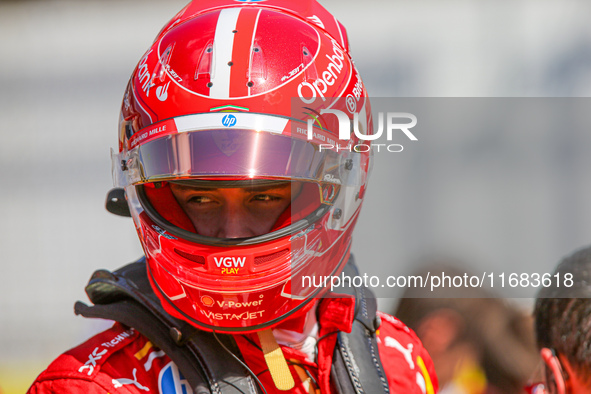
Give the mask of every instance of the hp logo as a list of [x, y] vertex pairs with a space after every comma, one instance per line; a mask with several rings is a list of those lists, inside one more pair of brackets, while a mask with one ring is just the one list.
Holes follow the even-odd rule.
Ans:
[[234, 126], [237, 122], [237, 120], [235, 116], [231, 114], [229, 114], [222, 117], [222, 125], [224, 125], [226, 127], [230, 127]]

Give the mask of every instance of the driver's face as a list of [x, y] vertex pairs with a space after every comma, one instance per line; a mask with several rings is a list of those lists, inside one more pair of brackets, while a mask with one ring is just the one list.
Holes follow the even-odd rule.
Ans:
[[210, 187], [194, 187], [171, 183], [170, 187], [175, 198], [192, 222], [198, 234], [211, 237], [224, 238], [241, 238], [257, 236], [268, 233], [281, 215], [301, 190], [301, 183], [279, 182], [275, 185], [218, 188]]

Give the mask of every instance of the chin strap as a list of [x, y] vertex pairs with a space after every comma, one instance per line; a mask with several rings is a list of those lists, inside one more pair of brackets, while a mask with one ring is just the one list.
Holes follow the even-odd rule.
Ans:
[[283, 353], [274, 336], [271, 329], [265, 329], [267, 330], [258, 331], [257, 334], [259, 339], [266, 363], [276, 388], [282, 391], [286, 391], [291, 389], [296, 385]]

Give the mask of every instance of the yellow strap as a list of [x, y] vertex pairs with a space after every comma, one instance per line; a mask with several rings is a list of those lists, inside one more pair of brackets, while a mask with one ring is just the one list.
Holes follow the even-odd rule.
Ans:
[[278, 390], [284, 391], [292, 389], [295, 385], [295, 383], [281, 349], [277, 343], [271, 329], [261, 331], [257, 332], [267, 366], [270, 372], [273, 382]]
[[134, 355], [137, 360], [141, 360], [142, 358], [146, 356], [146, 355], [150, 350], [153, 346], [151, 342], [149, 341], [148, 341], [141, 350], [134, 354]]
[[435, 393], [434, 389], [429, 373], [423, 360], [420, 356], [417, 356], [417, 363], [419, 366], [421, 370], [423, 376], [425, 380], [426, 388], [426, 393], [429, 394], [433, 394]]

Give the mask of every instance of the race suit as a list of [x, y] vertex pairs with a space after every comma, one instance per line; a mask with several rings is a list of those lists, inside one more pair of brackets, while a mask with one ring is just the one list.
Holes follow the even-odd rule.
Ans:
[[[96, 335], [84, 343], [62, 354], [41, 373], [27, 392], [33, 394], [60, 393], [110, 394], [127, 393], [192, 394], [193, 390], [172, 360], [161, 350], [152, 345], [149, 340], [134, 329], [115, 323], [113, 327]], [[276, 389], [266, 365], [256, 334], [235, 335], [234, 338], [248, 367], [256, 374], [268, 393], [334, 393], [330, 380], [330, 372], [336, 339], [335, 330], [346, 331], [351, 329], [352, 321], [343, 321], [342, 305], [335, 303], [326, 303], [318, 315], [321, 328], [318, 333], [317, 352], [314, 362], [302, 351], [286, 346], [281, 347], [295, 381], [295, 387], [287, 392]], [[382, 322], [377, 334], [379, 353], [391, 393], [434, 394], [439, 388], [431, 359], [414, 332], [393, 316], [378, 312]]]

